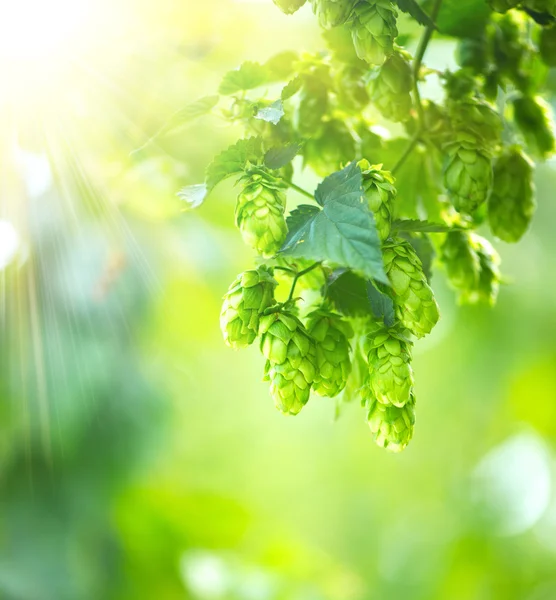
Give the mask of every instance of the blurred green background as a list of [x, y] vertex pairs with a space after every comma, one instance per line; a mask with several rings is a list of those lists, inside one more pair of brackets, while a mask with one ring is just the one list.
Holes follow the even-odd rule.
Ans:
[[[439, 271], [432, 281], [442, 309], [442, 321], [430, 337], [415, 346], [418, 416], [415, 439], [402, 455], [391, 455], [374, 446], [360, 407], [348, 404], [336, 421], [334, 400], [315, 397], [298, 418], [284, 418], [275, 410], [262, 377], [263, 360], [255, 348], [236, 353], [223, 346], [218, 324], [221, 297], [231, 280], [253, 260], [233, 226], [233, 188], [223, 184], [199, 211], [184, 213], [175, 193], [184, 185], [198, 182], [209, 159], [239, 135], [209, 118], [147, 150], [131, 155], [175, 110], [215, 89], [222, 74], [245, 59], [264, 60], [281, 49], [316, 49], [322, 44], [308, 7], [291, 19], [281, 14], [269, 0], [237, 2], [228, 0], [99, 3], [98, 43], [48, 99], [35, 99], [37, 110], [1, 118], [17, 130], [17, 141], [3, 128], [0, 218], [3, 253], [16, 230], [20, 246], [0, 274], [1, 321], [0, 384], [0, 598], [7, 600], [365, 600], [556, 599], [556, 236], [555, 171], [551, 163], [538, 168], [539, 209], [532, 229], [516, 247], [497, 243], [508, 282], [495, 309], [459, 307]], [[444, 64], [454, 48], [441, 40], [432, 44], [427, 62]], [[307, 187], [316, 181], [310, 173], [297, 175]]]

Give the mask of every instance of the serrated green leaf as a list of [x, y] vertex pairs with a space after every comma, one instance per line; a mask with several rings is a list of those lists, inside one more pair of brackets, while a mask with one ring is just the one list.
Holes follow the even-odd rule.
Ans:
[[186, 203], [188, 209], [194, 209], [199, 207], [205, 200], [208, 194], [208, 190], [206, 184], [195, 184], [183, 188], [177, 193], [178, 197]]
[[229, 176], [243, 171], [247, 163], [258, 163], [262, 158], [262, 140], [257, 137], [253, 137], [246, 139], [242, 139], [216, 156], [207, 168], [206, 175], [206, 185], [209, 193], [216, 185]]
[[281, 96], [282, 100], [285, 101], [289, 99], [299, 92], [302, 87], [303, 83], [303, 78], [298, 75], [293, 79], [282, 89]]
[[255, 62], [248, 61], [243, 63], [240, 67], [227, 73], [224, 77], [219, 88], [219, 93], [223, 95], [230, 95], [242, 91], [250, 90], [259, 87], [267, 82], [267, 71], [263, 65]]
[[290, 163], [300, 150], [301, 146], [296, 143], [292, 143], [285, 146], [272, 148], [267, 151], [264, 158], [264, 164], [269, 168], [275, 170], [280, 169]]
[[340, 313], [349, 317], [366, 317], [372, 314], [372, 309], [367, 292], [367, 281], [351, 271], [344, 269], [338, 269], [333, 272], [328, 281], [326, 288], [326, 296]]
[[366, 291], [373, 315], [377, 319], [383, 321], [386, 326], [390, 326], [393, 325], [395, 318], [394, 306], [391, 298], [377, 289], [371, 282], [366, 282]]
[[393, 221], [392, 226], [392, 230], [396, 232], [411, 232], [434, 233], [442, 233], [450, 231], [455, 227], [444, 224], [430, 222], [426, 220], [410, 219], [398, 219]]
[[407, 13], [411, 16], [420, 24], [425, 26], [437, 28], [433, 22], [428, 15], [415, 0], [395, 0], [396, 4], [401, 11]]
[[274, 125], [277, 125], [285, 114], [283, 106], [282, 100], [278, 100], [268, 107], [263, 108], [259, 109], [254, 118], [265, 121], [270, 123]]
[[268, 81], [283, 81], [288, 79], [294, 72], [294, 66], [299, 57], [297, 53], [292, 51], [284, 51], [272, 57], [263, 65], [266, 72]]
[[285, 255], [296, 256], [319, 261], [328, 261], [333, 264], [351, 269], [367, 277], [388, 285], [388, 280], [384, 271], [381, 249], [373, 215], [369, 209], [362, 190], [362, 175], [360, 169], [354, 161], [344, 169], [326, 178], [318, 187], [315, 193], [315, 198], [322, 208], [301, 222], [299, 226], [290, 229], [281, 251]]
[[301, 204], [289, 214], [286, 220], [289, 231], [294, 231], [306, 225], [307, 221], [314, 217], [314, 216], [321, 211], [316, 206], [312, 205]]

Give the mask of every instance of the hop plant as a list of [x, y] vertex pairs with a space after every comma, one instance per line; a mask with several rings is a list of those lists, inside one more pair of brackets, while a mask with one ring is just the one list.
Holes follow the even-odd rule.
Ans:
[[542, 27], [539, 40], [539, 49], [541, 57], [545, 64], [551, 67], [556, 67], [556, 24], [549, 27]]
[[317, 137], [309, 139], [305, 144], [303, 153], [305, 161], [318, 175], [324, 177], [341, 168], [342, 164], [347, 160], [353, 159], [356, 151], [355, 146], [355, 140], [346, 125], [340, 120], [334, 119], [325, 124], [321, 135]]
[[352, 35], [355, 49], [359, 58], [373, 65], [382, 65], [387, 57], [393, 54], [394, 48], [394, 41], [398, 34], [396, 23], [397, 13], [391, 2], [384, 0], [378, 0], [374, 2], [363, 1], [355, 6], [352, 26]]
[[550, 106], [540, 97], [523, 96], [513, 101], [513, 112], [514, 120], [520, 131], [531, 153], [541, 158], [545, 159], [554, 153], [555, 148], [554, 129], [554, 125], [552, 119]]
[[338, 315], [325, 309], [320, 309], [310, 313], [307, 317], [307, 330], [316, 342], [317, 369], [319, 377], [313, 386], [314, 391], [321, 396], [334, 397], [345, 388], [348, 376], [351, 372], [350, 347], [349, 340], [353, 335], [352, 327]]
[[396, 315], [402, 325], [419, 338], [423, 337], [432, 331], [439, 318], [439, 309], [432, 290], [428, 284], [419, 258], [410, 243], [401, 239], [386, 243], [383, 247], [383, 255], [385, 270], [391, 284], [390, 292], [395, 306]]
[[260, 320], [259, 331], [261, 338], [260, 349], [267, 360], [265, 367], [265, 380], [270, 381], [270, 392], [276, 406], [282, 413], [294, 415], [298, 414], [309, 399], [311, 387], [317, 377], [317, 359], [315, 342], [299, 319], [290, 312], [281, 311], [262, 316]]
[[363, 160], [358, 163], [363, 175], [363, 188], [369, 204], [369, 208], [373, 211], [377, 230], [379, 237], [383, 242], [389, 237], [391, 228], [392, 216], [392, 207], [393, 201], [396, 195], [396, 189], [394, 185], [394, 179], [390, 172], [381, 170], [377, 165], [371, 165], [367, 160]]
[[286, 14], [293, 14], [303, 6], [306, 2], [306, 0], [273, 0], [276, 5]]
[[459, 212], [470, 214], [474, 212], [479, 206], [485, 202], [492, 187], [492, 161], [485, 149], [480, 146], [475, 137], [459, 132], [458, 141], [448, 145], [446, 149], [447, 158], [444, 173], [444, 183], [455, 209]]
[[517, 242], [524, 234], [528, 228], [536, 207], [534, 194], [533, 171], [533, 163], [522, 151], [519, 146], [511, 146], [497, 160], [494, 167], [494, 174], [493, 189], [488, 201], [488, 214], [490, 226], [493, 234], [506, 242]]
[[368, 423], [377, 445], [386, 449], [392, 452], [400, 452], [404, 450], [413, 437], [415, 421], [415, 401], [413, 397], [403, 407], [387, 406], [376, 400], [371, 400], [368, 404], [368, 413], [367, 417]]
[[311, 0], [314, 13], [318, 17], [319, 23], [324, 29], [329, 29], [344, 24], [350, 16], [354, 7], [358, 0]]
[[385, 118], [395, 122], [402, 122], [409, 119], [412, 102], [411, 96], [412, 82], [412, 71], [408, 62], [401, 53], [397, 52], [388, 57], [371, 81], [371, 100]]
[[500, 13], [504, 13], [513, 8], [517, 6], [521, 0], [488, 0], [489, 4], [493, 10]]
[[264, 257], [274, 256], [280, 248], [287, 234], [287, 228], [284, 215], [286, 199], [283, 185], [280, 180], [265, 172], [245, 176], [243, 183], [243, 188], [238, 197], [235, 216], [236, 223], [246, 244], [254, 249]]
[[369, 335], [366, 342], [367, 357], [369, 372], [367, 385], [369, 396], [384, 405], [392, 405], [398, 407], [402, 407], [410, 401], [414, 382], [413, 372], [411, 366], [411, 343], [395, 328], [383, 327]]

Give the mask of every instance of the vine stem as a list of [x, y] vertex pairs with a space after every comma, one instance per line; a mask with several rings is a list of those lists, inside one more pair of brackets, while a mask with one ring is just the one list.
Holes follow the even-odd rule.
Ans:
[[292, 182], [286, 182], [289, 187], [301, 194], [309, 198], [314, 199], [314, 195]]
[[289, 295], [285, 303], [286, 304], [292, 300], [294, 295], [295, 289], [298, 279], [316, 268], [322, 264], [319, 262], [314, 263], [314, 264], [299, 272], [294, 276], [292, 284]]
[[410, 141], [408, 145], [401, 156], [397, 162], [391, 170], [391, 174], [395, 175], [396, 173], [403, 165], [409, 157], [416, 146], [419, 143], [421, 136], [422, 131], [420, 127]]

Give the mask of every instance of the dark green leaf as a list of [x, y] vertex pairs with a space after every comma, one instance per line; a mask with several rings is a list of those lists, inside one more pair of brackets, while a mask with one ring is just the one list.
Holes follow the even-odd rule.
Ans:
[[327, 297], [338, 311], [344, 315], [350, 317], [365, 317], [372, 314], [372, 309], [367, 292], [367, 281], [351, 271], [343, 269], [338, 269], [333, 272], [328, 281], [326, 292]]
[[395, 318], [393, 302], [391, 298], [377, 289], [371, 282], [367, 282], [366, 286], [366, 290], [373, 314], [376, 319], [383, 321], [386, 326], [390, 326], [393, 325]]
[[[439, 14], [436, 20], [436, 24], [440, 33], [451, 36], [458, 37], [480, 37], [483, 31], [491, 12], [490, 8], [485, 0], [443, 0]], [[427, 0], [422, 7], [427, 11], [430, 11], [434, 0]]]
[[296, 231], [307, 224], [307, 221], [314, 217], [314, 216], [321, 211], [316, 206], [312, 205], [301, 204], [297, 208], [293, 210], [287, 218], [287, 224], [289, 232], [293, 232]]
[[184, 201], [187, 205], [187, 209], [194, 209], [199, 207], [204, 201], [208, 193], [207, 186], [204, 184], [198, 184], [192, 185], [183, 188], [177, 193], [178, 197]]
[[259, 109], [254, 118], [261, 120], [277, 125], [285, 114], [282, 101], [278, 100], [271, 105], [271, 106]]
[[375, 279], [388, 285], [388, 280], [384, 271], [381, 249], [373, 216], [364, 197], [362, 189], [362, 176], [360, 168], [353, 162], [344, 169], [326, 178], [317, 188], [315, 198], [323, 209], [304, 219], [298, 227], [291, 227], [281, 251], [284, 255], [296, 256], [319, 261], [326, 260], [336, 265], [349, 268], [371, 279]]
[[264, 158], [264, 162], [267, 167], [274, 170], [279, 169], [289, 164], [298, 153], [301, 147], [299, 144], [294, 143], [285, 146], [272, 148], [267, 151]]
[[267, 82], [267, 70], [259, 63], [247, 61], [242, 64], [238, 69], [228, 72], [224, 77], [219, 88], [219, 92], [224, 95], [231, 95], [238, 92], [253, 89], [259, 87]]
[[262, 158], [262, 142], [260, 138], [253, 137], [246, 139], [242, 139], [215, 157], [207, 169], [206, 174], [206, 185], [209, 192], [221, 181], [231, 175], [242, 172], [248, 162], [255, 163], [259, 162]]
[[410, 219], [397, 219], [392, 224], [392, 230], [396, 232], [416, 232], [437, 233], [441, 233], [451, 231], [454, 227], [444, 224], [430, 222], [426, 220]]
[[409, 14], [420, 24], [425, 26], [432, 27], [436, 28], [435, 25], [428, 15], [415, 0], [396, 0], [396, 4], [401, 11]]

